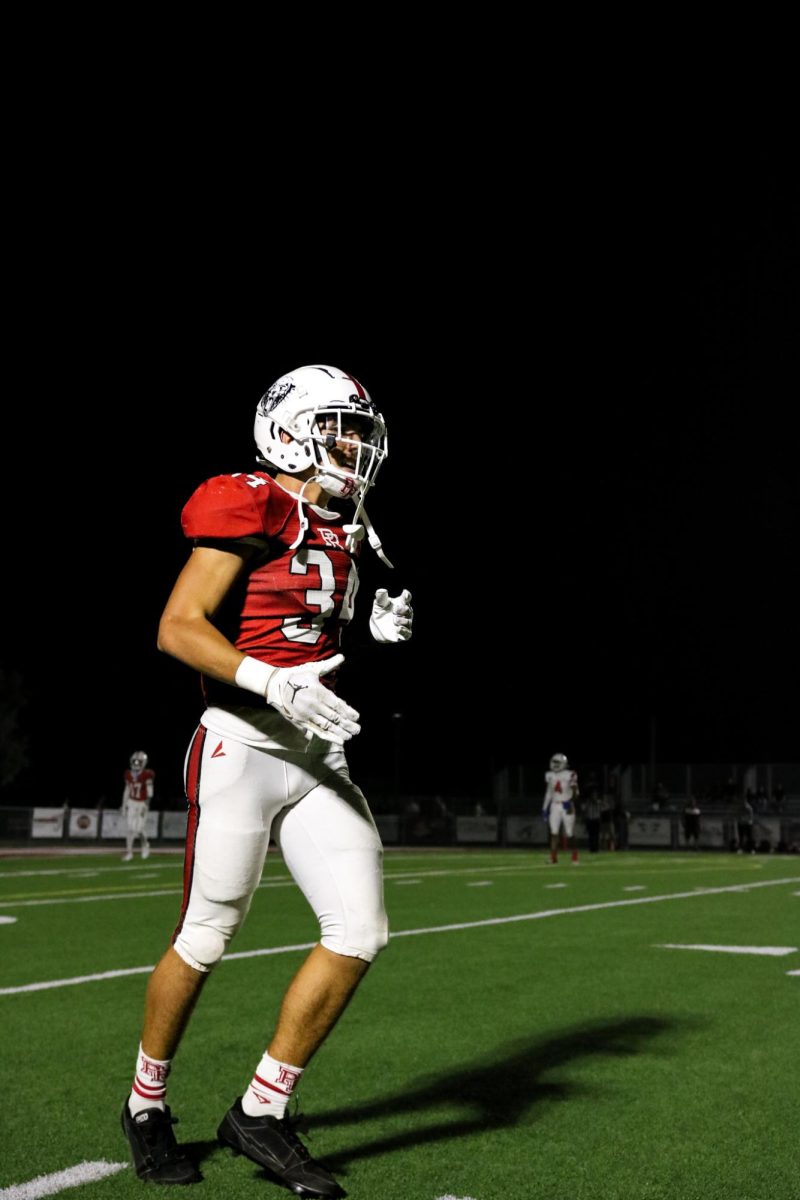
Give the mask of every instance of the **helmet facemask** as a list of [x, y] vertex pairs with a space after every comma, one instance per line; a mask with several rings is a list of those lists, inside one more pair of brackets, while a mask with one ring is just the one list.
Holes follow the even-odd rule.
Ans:
[[386, 456], [386, 430], [382, 419], [378, 414], [370, 415], [351, 409], [336, 408], [316, 411], [316, 431], [312, 436], [314, 451], [320, 469], [313, 479], [328, 495], [362, 501], [368, 489], [373, 484], [379, 468]]
[[352, 376], [330, 366], [314, 365], [299, 368], [279, 378], [261, 399], [257, 409], [254, 432], [260, 462], [278, 473], [304, 475], [312, 469], [299, 494], [300, 531], [292, 549], [301, 542], [308, 524], [302, 509], [304, 488], [313, 481], [329, 496], [350, 499], [356, 504], [352, 524], [344, 526], [351, 551], [365, 531], [357, 522], [363, 520], [370, 543], [382, 559], [387, 562], [380, 543], [363, 509], [364, 499], [387, 455], [387, 439], [385, 422], [362, 385]]

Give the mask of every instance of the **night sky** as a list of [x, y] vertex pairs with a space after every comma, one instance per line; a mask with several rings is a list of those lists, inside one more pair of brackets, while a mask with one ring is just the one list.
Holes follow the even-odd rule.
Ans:
[[[29, 364], [4, 478], [7, 563], [2, 664], [22, 673], [30, 699], [21, 719], [32, 766], [5, 792], [5, 801], [118, 800], [130, 751], [147, 750], [164, 795], [178, 795], [184, 749], [202, 710], [196, 676], [154, 649], [158, 618], [188, 549], [180, 530], [180, 508], [207, 475], [253, 468], [252, 421], [259, 396], [279, 374], [304, 363], [332, 362], [359, 377], [388, 421], [390, 454], [367, 506], [396, 570], [389, 573], [367, 549], [339, 692], [362, 713], [363, 732], [348, 752], [356, 779], [393, 779], [397, 749], [403, 790], [458, 795], [486, 791], [493, 767], [516, 761], [542, 765], [559, 749], [579, 763], [647, 761], [654, 720], [660, 761], [797, 761], [798, 600], [797, 299], [796, 188], [765, 156], [745, 164], [733, 158], [657, 161], [596, 188], [593, 199], [552, 196], [546, 208], [473, 204], [454, 221], [449, 194], [413, 230], [387, 227], [378, 244], [317, 225], [300, 260], [279, 261], [268, 244], [211, 256], [182, 238], [167, 257], [134, 240], [105, 259], [94, 248], [87, 292], [72, 294], [77, 251], [50, 256], [51, 284], [27, 311], [22, 341]], [[369, 604], [377, 586], [414, 592], [414, 639], [408, 646], [377, 647], [366, 632]], [[472, 238], [458, 233], [463, 216], [483, 220]]]

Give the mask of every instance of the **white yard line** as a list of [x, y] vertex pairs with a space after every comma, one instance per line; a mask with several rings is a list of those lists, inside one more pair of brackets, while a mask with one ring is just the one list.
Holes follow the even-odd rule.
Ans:
[[[397, 938], [476, 929], [561, 916], [706, 896], [736, 893], [748, 890], [797, 883], [798, 876], [783, 879], [753, 882], [746, 889], [739, 885], [604, 902], [474, 921], [390, 932], [390, 938]], [[0, 995], [11, 995], [80, 984], [131, 975], [148, 973], [154, 969], [151, 965], [64, 979], [52, 980], [0, 989]], [[254, 957], [267, 956], [311, 949], [317, 942], [266, 948], [226, 955], [223, 962]]]
[[738, 954], [756, 955], [778, 957], [797, 952], [798, 947], [750, 946], [724, 945], [712, 944], [678, 944], [666, 943], [664, 944], [655, 944], [657, 948], [665, 948]]
[[[183, 894], [181, 886], [149, 891], [103, 893], [72, 896], [58, 896], [0, 901], [0, 909], [35, 906], [80, 903], [123, 899], [144, 899]], [[388, 872], [383, 875], [386, 882], [401, 883], [406, 880], [417, 882], [426, 878], [495, 873], [516, 874], [527, 874], [541, 870], [546, 872], [550, 864], [543, 863], [518, 866], [465, 867], [400, 873]], [[293, 886], [294, 882], [290, 875], [272, 877], [260, 883], [259, 890], [273, 888]], [[694, 867], [695, 873], [706, 873], [710, 871], [729, 870], [730, 865], [715, 867]], [[751, 884], [745, 882], [736, 886], [742, 890], [749, 888]], [[665, 869], [651, 872], [658, 874], [668, 873]], [[609, 869], [603, 872], [604, 876], [616, 872]], [[754, 869], [754, 865], [748, 864], [748, 870]]]
[[0, 1189], [0, 1200], [39, 1200], [44, 1197], [55, 1195], [65, 1190], [94, 1182], [115, 1174], [127, 1167], [128, 1163], [118, 1163], [101, 1160], [93, 1162], [83, 1162], [73, 1167], [51, 1174], [39, 1176], [27, 1182]]

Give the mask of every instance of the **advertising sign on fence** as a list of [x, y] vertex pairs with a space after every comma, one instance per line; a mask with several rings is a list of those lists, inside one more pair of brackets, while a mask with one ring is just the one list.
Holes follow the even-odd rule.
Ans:
[[97, 839], [99, 824], [99, 811], [95, 809], [71, 808], [69, 822], [69, 836], [77, 838]]
[[547, 844], [549, 839], [549, 828], [539, 815], [533, 816], [525, 816], [513, 815], [506, 818], [506, 840], [509, 845], [532, 845], [543, 846]]
[[63, 806], [57, 808], [53, 807], [35, 807], [33, 811], [31, 834], [33, 838], [63, 838], [65, 810]]
[[457, 842], [462, 843], [489, 843], [496, 844], [498, 837], [498, 821], [496, 817], [481, 816], [483, 817], [457, 817]]

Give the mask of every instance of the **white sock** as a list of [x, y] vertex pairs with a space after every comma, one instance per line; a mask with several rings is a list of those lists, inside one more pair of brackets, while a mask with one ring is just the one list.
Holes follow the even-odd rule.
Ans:
[[164, 1111], [165, 1105], [166, 1081], [171, 1068], [171, 1060], [157, 1060], [145, 1054], [140, 1043], [137, 1059], [137, 1065], [128, 1106], [132, 1116], [148, 1108], [156, 1107]]
[[302, 1075], [303, 1069], [273, 1059], [265, 1052], [242, 1099], [242, 1108], [248, 1116], [273, 1116], [280, 1120], [283, 1116], [291, 1094]]

